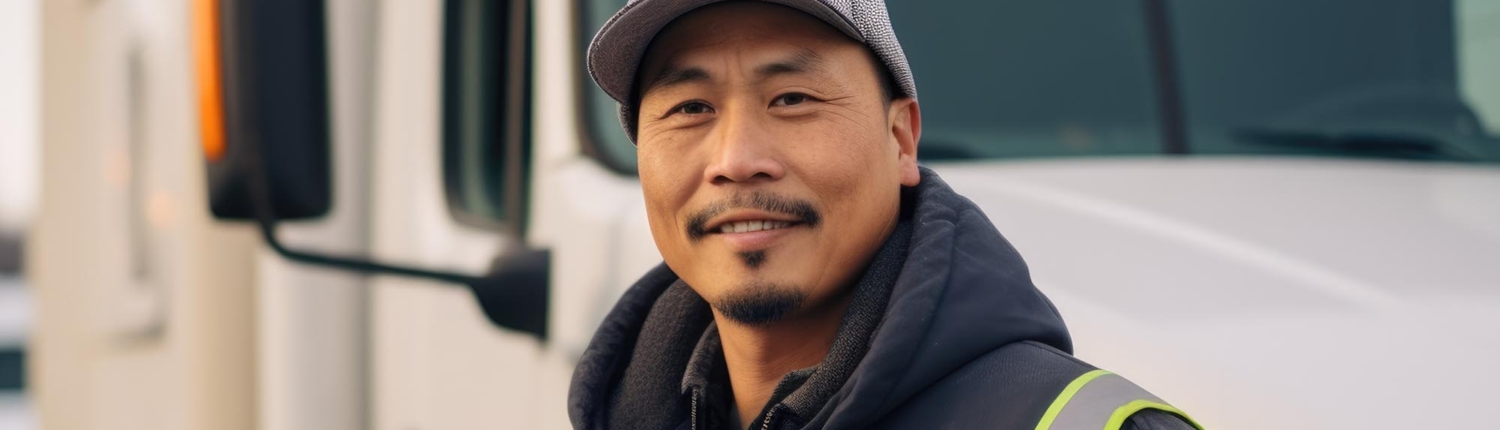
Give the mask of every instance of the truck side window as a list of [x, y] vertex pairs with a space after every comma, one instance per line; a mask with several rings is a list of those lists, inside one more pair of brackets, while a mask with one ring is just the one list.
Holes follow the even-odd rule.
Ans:
[[519, 234], [524, 230], [531, 149], [529, 142], [530, 66], [530, 17], [526, 1], [446, 0], [444, 13], [442, 114], [444, 185], [450, 213], [461, 223]]

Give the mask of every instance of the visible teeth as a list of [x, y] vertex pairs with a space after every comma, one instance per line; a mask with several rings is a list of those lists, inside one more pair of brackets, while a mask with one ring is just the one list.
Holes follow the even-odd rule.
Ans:
[[736, 233], [751, 232], [784, 228], [790, 226], [791, 222], [762, 220], [756, 220], [754, 221], [743, 221], [724, 224], [720, 228], [721, 233]]

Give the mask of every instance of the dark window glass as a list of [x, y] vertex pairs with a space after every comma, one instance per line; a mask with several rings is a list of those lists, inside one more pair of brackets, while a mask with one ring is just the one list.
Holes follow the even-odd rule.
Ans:
[[464, 224], [519, 230], [524, 220], [530, 148], [528, 143], [529, 111], [528, 73], [529, 39], [525, 2], [501, 2], [481, 0], [450, 0], [445, 3], [443, 101], [443, 153], [445, 190], [451, 214]]
[[1175, 1], [1170, 4], [1188, 131], [1193, 153], [1265, 153], [1454, 160], [1500, 160], [1500, 146], [1486, 134], [1476, 114], [1459, 94], [1453, 3], [1446, 1], [1369, 0], [1313, 1]]
[[905, 0], [887, 2], [893, 23], [913, 70], [923, 113], [924, 129], [918, 155], [927, 160], [946, 159], [1157, 153], [1161, 147], [1147, 34], [1139, 2], [1109, 0], [989, 1], [955, 1]]

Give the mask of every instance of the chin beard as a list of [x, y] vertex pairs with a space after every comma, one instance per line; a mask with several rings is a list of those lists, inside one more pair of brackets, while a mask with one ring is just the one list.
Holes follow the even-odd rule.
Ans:
[[754, 326], [763, 326], [779, 321], [801, 307], [807, 296], [799, 289], [782, 285], [767, 283], [752, 283], [726, 295], [712, 304], [715, 309], [726, 318], [740, 324]]

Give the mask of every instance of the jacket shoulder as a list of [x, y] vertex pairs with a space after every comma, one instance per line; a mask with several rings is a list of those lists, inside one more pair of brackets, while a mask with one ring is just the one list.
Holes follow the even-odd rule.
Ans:
[[[1150, 405], [1159, 405], [1176, 414], [1181, 413], [1130, 383], [1052, 347], [1031, 340], [1005, 345], [967, 363], [905, 401], [880, 423], [877, 428], [952, 428], [1037, 429], [1044, 421], [1053, 429], [1076, 428], [1070, 423], [1080, 417], [1100, 421], [1098, 427], [1091, 424], [1086, 428], [1132, 428], [1136, 410], [1126, 408], [1138, 402], [1118, 396], [1073, 403], [1068, 400], [1075, 396], [1083, 400], [1099, 391], [1111, 391], [1106, 384], [1123, 382], [1151, 400]], [[1091, 402], [1108, 407], [1104, 412], [1087, 410]], [[1181, 428], [1194, 428], [1185, 420]], [[1115, 380], [1097, 377], [1110, 374]]]
[[967, 363], [906, 400], [881, 422], [878, 428], [900, 429], [905, 428], [1032, 428], [1022, 424], [1038, 422], [1057, 394], [1076, 378], [1097, 369], [1063, 352], [1038, 342], [1024, 341], [1005, 345]]

